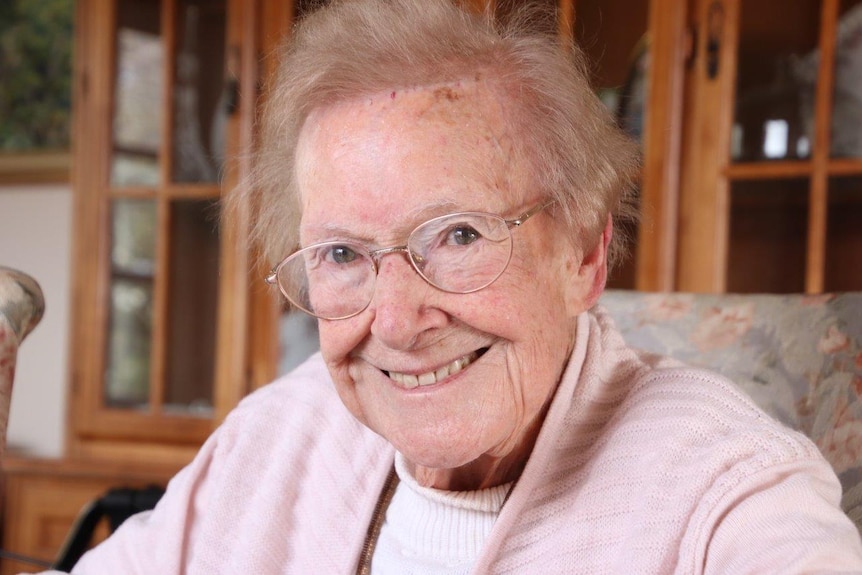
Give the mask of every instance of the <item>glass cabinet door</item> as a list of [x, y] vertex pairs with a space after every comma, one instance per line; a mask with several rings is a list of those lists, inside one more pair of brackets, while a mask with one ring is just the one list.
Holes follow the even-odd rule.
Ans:
[[251, 37], [241, 38], [254, 28], [243, 25], [253, 4], [229, 0], [82, 0], [78, 8], [83, 27], [79, 41], [79, 111], [76, 192], [81, 199], [82, 240], [78, 257], [82, 270], [79, 317], [92, 327], [78, 346], [73, 386], [78, 390], [72, 425], [81, 446], [122, 441], [198, 444], [208, 435], [217, 416], [226, 409], [217, 410], [218, 335], [225, 238], [217, 217], [222, 189], [238, 179], [226, 158], [238, 153], [239, 83], [237, 74], [243, 50], [255, 50]]
[[820, 0], [792, 0], [786, 4], [787, 13], [797, 15], [775, 26], [775, 6], [762, 2], [740, 2], [736, 76], [729, 156], [729, 207], [728, 258], [726, 266], [726, 290], [733, 292], [805, 292], [805, 273], [807, 222], [810, 211], [809, 192], [812, 185], [811, 159], [815, 151], [814, 125], [816, 68], [809, 82], [800, 80], [802, 76], [810, 76], [810, 63], [817, 52], [822, 13]]
[[113, 148], [108, 196], [111, 227], [110, 293], [104, 383], [104, 402], [107, 407], [164, 415], [206, 417], [212, 415], [218, 280], [219, 238], [217, 222], [218, 176], [222, 166], [229, 93], [224, 90], [227, 0], [116, 0], [114, 109], [112, 126]]
[[740, 0], [698, 0], [695, 21], [699, 34], [698, 57], [688, 80], [687, 102], [692, 108], [685, 167], [680, 260], [680, 288], [698, 291], [774, 292], [821, 292], [862, 288], [862, 272], [847, 259], [862, 240], [862, 203], [858, 185], [862, 170], [862, 20], [861, 0], [789, 0], [785, 2], [744, 2]]

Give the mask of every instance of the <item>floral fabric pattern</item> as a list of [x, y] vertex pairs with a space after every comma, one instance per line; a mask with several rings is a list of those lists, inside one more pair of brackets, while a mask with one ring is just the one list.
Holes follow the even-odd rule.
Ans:
[[39, 322], [44, 312], [44, 301], [41, 289], [33, 279], [21, 272], [0, 266], [0, 456], [2, 456], [6, 442], [6, 434], [17, 353], [20, 343]]
[[730, 378], [765, 411], [785, 424], [804, 433], [813, 440], [833, 467], [844, 488], [842, 506], [862, 532], [862, 359], [862, 293], [815, 295], [771, 295], [652, 293], [607, 290], [600, 302], [610, 313], [627, 342], [634, 347], [673, 357], [688, 364], [713, 370]]

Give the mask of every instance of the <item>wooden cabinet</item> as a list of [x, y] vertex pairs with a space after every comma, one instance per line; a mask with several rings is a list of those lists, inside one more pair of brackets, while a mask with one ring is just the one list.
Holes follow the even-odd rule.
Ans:
[[681, 290], [756, 292], [818, 292], [862, 289], [862, 251], [862, 60], [862, 3], [857, 0], [795, 0], [787, 2], [761, 2], [737, 0], [698, 0], [692, 3], [691, 18], [696, 35], [695, 54], [685, 85], [685, 125], [681, 172], [677, 288]]
[[243, 150], [249, 150], [257, 80], [257, 3], [232, 0], [85, 0], [78, 3], [74, 178], [76, 232], [72, 398], [70, 413], [69, 456], [114, 460], [143, 459], [177, 464], [187, 461], [214, 427], [244, 393], [246, 260], [236, 229], [228, 229], [217, 220], [220, 193], [238, 184], [244, 172]]
[[[618, 98], [617, 110], [642, 105], [635, 131], [642, 144], [643, 170], [639, 191], [642, 216], [632, 261], [609, 280], [610, 286], [650, 290], [765, 292], [818, 292], [862, 289], [862, 269], [858, 264], [862, 238], [862, 66], [862, 3], [858, 0], [795, 0], [791, 2], [742, 0], [643, 0], [632, 2], [609, 0], [573, 0], [573, 32], [594, 63], [595, 86]], [[643, 64], [640, 89], [633, 89], [632, 79]], [[620, 116], [631, 122], [631, 113]]]
[[[177, 468], [150, 465], [119, 465], [108, 462], [87, 462], [78, 460], [38, 461], [8, 457], [4, 463], [5, 526], [3, 548], [22, 555], [50, 563], [57, 559], [57, 554], [65, 540], [74, 521], [84, 506], [111, 488], [119, 487], [138, 488], [154, 485], [164, 486]], [[5, 559], [0, 568], [1, 575], [10, 575], [23, 572], [35, 572], [43, 570], [28, 563]], [[108, 533], [106, 524], [100, 524], [95, 534], [94, 543], [104, 539]]]

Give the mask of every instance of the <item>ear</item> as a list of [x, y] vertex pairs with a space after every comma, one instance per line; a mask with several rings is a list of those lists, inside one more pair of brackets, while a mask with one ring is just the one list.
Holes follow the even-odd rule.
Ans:
[[609, 215], [606, 225], [598, 241], [591, 251], [585, 254], [579, 265], [569, 298], [570, 311], [576, 314], [591, 308], [595, 305], [604, 289], [607, 281], [607, 261], [608, 247], [613, 234], [613, 217]]

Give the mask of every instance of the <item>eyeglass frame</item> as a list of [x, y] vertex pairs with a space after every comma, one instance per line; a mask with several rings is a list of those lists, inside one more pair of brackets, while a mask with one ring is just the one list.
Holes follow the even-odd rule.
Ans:
[[[263, 280], [269, 285], [276, 285], [284, 297], [293, 305], [301, 311], [316, 318], [331, 321], [335, 321], [352, 318], [366, 310], [373, 300], [373, 292], [367, 303], [362, 308], [355, 312], [347, 315], [333, 318], [326, 318], [315, 314], [298, 304], [286, 293], [278, 279], [278, 275], [282, 267], [297, 254], [305, 250], [330, 244], [349, 243], [364, 247], [371, 261], [375, 279], [379, 275], [380, 259], [384, 256], [392, 253], [401, 252], [405, 253], [411, 266], [423, 281], [435, 288], [447, 293], [468, 294], [480, 291], [495, 283], [505, 272], [511, 260], [511, 250], [504, 267], [494, 278], [479, 287], [465, 291], [448, 290], [437, 285], [428, 278], [419, 268], [415, 258], [423, 259], [417, 254], [413, 254], [410, 249], [409, 244], [398, 245], [371, 250], [357, 242], [340, 242], [336, 240], [315, 243], [292, 252], [271, 269]], [[512, 231], [518, 228], [531, 218], [553, 204], [555, 200], [549, 200], [536, 205], [514, 218], [506, 219], [497, 214], [493, 214], [488, 212], [464, 211], [455, 212], [434, 217], [415, 226], [408, 236], [408, 241], [414, 232], [427, 224], [436, 220], [462, 215], [474, 215], [489, 216], [501, 219], [512, 237]]]

